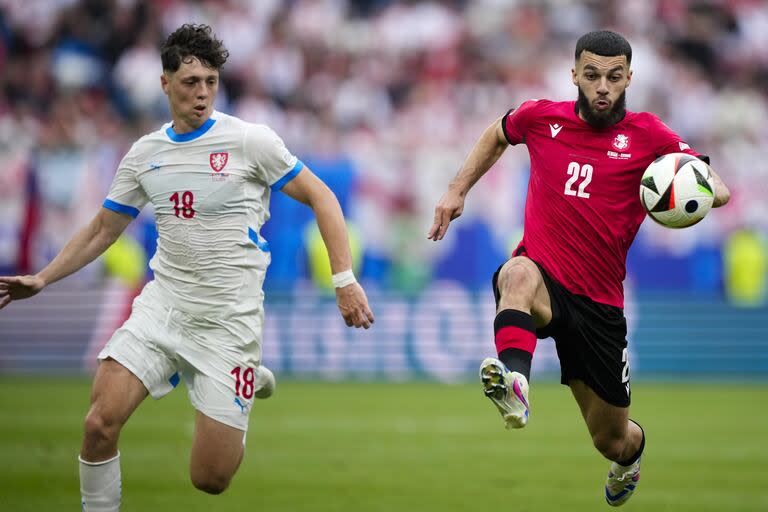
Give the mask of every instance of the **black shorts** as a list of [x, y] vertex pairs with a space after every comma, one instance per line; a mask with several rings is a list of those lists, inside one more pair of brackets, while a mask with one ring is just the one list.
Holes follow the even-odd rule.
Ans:
[[[621, 308], [596, 302], [585, 296], [572, 293], [551, 276], [536, 262], [548, 291], [552, 310], [552, 321], [546, 326], [536, 330], [537, 338], [542, 339], [550, 337], [554, 338], [561, 369], [561, 383], [567, 385], [574, 379], [581, 380], [606, 402], [619, 407], [628, 407], [630, 403], [629, 367], [627, 349], [627, 324]], [[492, 284], [497, 307], [501, 296], [496, 282], [502, 265], [493, 275]], [[524, 248], [520, 247], [515, 256], [524, 255]]]

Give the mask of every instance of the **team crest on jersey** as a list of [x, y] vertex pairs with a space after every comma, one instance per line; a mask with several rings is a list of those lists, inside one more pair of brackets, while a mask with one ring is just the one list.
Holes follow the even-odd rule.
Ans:
[[212, 169], [216, 172], [220, 172], [226, 165], [228, 161], [228, 152], [215, 152], [210, 154], [209, 162]]
[[618, 150], [621, 151], [628, 149], [630, 144], [630, 139], [627, 135], [623, 134], [617, 134], [613, 141], [613, 147]]

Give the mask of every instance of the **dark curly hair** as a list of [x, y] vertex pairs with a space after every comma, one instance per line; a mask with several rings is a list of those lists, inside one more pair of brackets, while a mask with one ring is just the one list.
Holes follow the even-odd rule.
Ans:
[[210, 26], [203, 24], [185, 24], [171, 33], [161, 47], [161, 60], [164, 71], [176, 72], [183, 62], [189, 62], [192, 58], [196, 58], [207, 67], [218, 70], [223, 66], [229, 55], [221, 40], [212, 35], [212, 30]]
[[600, 56], [606, 56], [610, 57], [623, 55], [626, 56], [627, 64], [631, 63], [632, 55], [632, 50], [628, 41], [622, 36], [615, 32], [607, 30], [598, 30], [583, 35], [577, 42], [575, 50], [575, 57], [577, 61], [584, 50]]

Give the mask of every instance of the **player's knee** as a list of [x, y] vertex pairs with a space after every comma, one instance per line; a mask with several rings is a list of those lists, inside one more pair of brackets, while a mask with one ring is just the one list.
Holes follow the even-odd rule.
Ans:
[[95, 444], [100, 444], [116, 442], [119, 433], [120, 425], [113, 421], [108, 417], [92, 409], [87, 413], [84, 423], [84, 430], [86, 441]]
[[499, 273], [498, 282], [498, 286], [502, 296], [514, 295], [523, 298], [533, 299], [539, 284], [540, 276], [538, 270], [533, 262], [525, 258], [513, 258], [504, 265]]
[[625, 445], [625, 440], [619, 436], [608, 434], [597, 434], [593, 436], [593, 443], [596, 449], [606, 458], [613, 461], [621, 460]]
[[227, 489], [229, 482], [224, 480], [204, 479], [193, 479], [192, 482], [195, 488], [208, 494], [215, 495], [221, 494]]
[[191, 476], [192, 483], [195, 488], [209, 494], [215, 495], [223, 493], [228, 487], [231, 481], [231, 475], [209, 471], [192, 471]]

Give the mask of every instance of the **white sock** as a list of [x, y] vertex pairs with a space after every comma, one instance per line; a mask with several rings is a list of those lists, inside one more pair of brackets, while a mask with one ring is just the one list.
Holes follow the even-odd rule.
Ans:
[[119, 512], [121, 501], [121, 487], [120, 452], [116, 456], [108, 460], [100, 462], [88, 462], [79, 457], [80, 488], [83, 512]]

